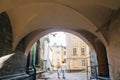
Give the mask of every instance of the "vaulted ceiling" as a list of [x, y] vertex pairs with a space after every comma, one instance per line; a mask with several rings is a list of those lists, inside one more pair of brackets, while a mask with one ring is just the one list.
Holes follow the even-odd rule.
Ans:
[[120, 7], [120, 0], [0, 0], [0, 12], [7, 12], [11, 22], [13, 34], [13, 48], [15, 48], [21, 39], [26, 36], [32, 32], [36, 30], [38, 30], [41, 32], [43, 31], [41, 30], [46, 30], [54, 28], [59, 28], [75, 30], [85, 30], [90, 32], [99, 38], [105, 44], [107, 44], [106, 38], [107, 34], [103, 31], [96, 32], [96, 30], [100, 29], [101, 27], [102, 26], [108, 22], [109, 20], [113, 11], [117, 11]]

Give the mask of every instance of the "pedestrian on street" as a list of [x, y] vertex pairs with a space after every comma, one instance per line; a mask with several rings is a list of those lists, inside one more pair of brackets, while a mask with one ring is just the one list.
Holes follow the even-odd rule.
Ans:
[[57, 73], [58, 79], [60, 79], [61, 67], [60, 63], [58, 61], [57, 66]]
[[62, 78], [65, 79], [66, 67], [67, 67], [65, 62], [63, 61], [61, 66], [62, 72]]

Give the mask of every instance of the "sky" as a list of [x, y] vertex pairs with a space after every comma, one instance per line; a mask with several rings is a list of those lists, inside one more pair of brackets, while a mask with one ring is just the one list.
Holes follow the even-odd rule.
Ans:
[[56, 45], [59, 45], [66, 46], [66, 37], [64, 32], [52, 32], [54, 33], [50, 33], [49, 36], [50, 41], [50, 45], [54, 45], [56, 42]]

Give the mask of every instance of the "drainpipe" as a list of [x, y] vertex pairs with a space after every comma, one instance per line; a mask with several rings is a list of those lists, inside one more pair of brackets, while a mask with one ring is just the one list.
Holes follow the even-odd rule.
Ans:
[[35, 65], [32, 65], [34, 70], [34, 80], [36, 80], [36, 69]]
[[34, 71], [34, 80], [36, 80], [36, 68], [34, 64], [34, 48], [33, 46], [32, 53], [32, 64]]

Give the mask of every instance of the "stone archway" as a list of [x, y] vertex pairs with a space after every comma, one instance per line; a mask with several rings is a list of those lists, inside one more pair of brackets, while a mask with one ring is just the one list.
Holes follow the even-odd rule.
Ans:
[[12, 24], [13, 34], [13, 50], [15, 49], [20, 40], [28, 34], [34, 31], [39, 29], [44, 30], [54, 28], [61, 28], [59, 27], [65, 28], [77, 30], [82, 29], [84, 29], [92, 33], [98, 37], [105, 45], [107, 45], [107, 41], [106, 40], [101, 33], [102, 32], [96, 33], [95, 31], [97, 30], [97, 26], [88, 18], [81, 13], [67, 6], [53, 3], [40, 3], [36, 5], [28, 5], [21, 7], [16, 8], [11, 10], [8, 10], [7, 13], [9, 16]]
[[[64, 28], [52, 28], [54, 29], [50, 29], [40, 30], [42, 29], [36, 30], [30, 33], [26, 36], [20, 40], [19, 44], [18, 44], [16, 49], [15, 52], [18, 50], [23, 52], [25, 49], [25, 53], [27, 53], [30, 49], [33, 43], [38, 39], [46, 34], [47, 34], [54, 31], [59, 31], [59, 30], [68, 32], [76, 35], [83, 38], [90, 46], [96, 50], [96, 54], [97, 52], [99, 55], [98, 58], [100, 62], [100, 65], [108, 64], [107, 60], [106, 51], [104, 51], [105, 48], [102, 42], [95, 36], [91, 33], [85, 30], [81, 29], [77, 30]], [[100, 69], [99, 72], [100, 70], [100, 75], [104, 76], [108, 76], [109, 74], [108, 68], [106, 68], [106, 72], [102, 72], [104, 71]], [[100, 54], [103, 53], [105, 55], [101, 56]], [[100, 48], [103, 48], [103, 50], [101, 51]], [[102, 60], [101, 57], [105, 58]], [[24, 43], [26, 45], [24, 48]], [[99, 53], [100, 50], [101, 52]], [[99, 65], [99, 62], [98, 63]]]
[[77, 31], [78, 30], [73, 30], [61, 28], [52, 28], [54, 29], [49, 29], [44, 31], [38, 30], [34, 31], [25, 37], [26, 41], [25, 54], [27, 55], [31, 48], [34, 43], [35, 42], [41, 37], [45, 35], [50, 33], [51, 32], [62, 31], [66, 32], [71, 33], [83, 39], [91, 48], [95, 50], [97, 56], [98, 64], [96, 67], [98, 68], [98, 75], [101, 76], [105, 77], [109, 77], [109, 71], [108, 60], [106, 50], [104, 45], [96, 36], [89, 32], [85, 30], [81, 30]]
[[[23, 41], [24, 43], [24, 39], [22, 39], [35, 30], [40, 29], [41, 29], [41, 31], [53, 28], [54, 27], [46, 27], [49, 26], [53, 26], [57, 27], [64, 24], [57, 25], [55, 24], [52, 25], [48, 24], [45, 23], [50, 23], [54, 17], [54, 21], [56, 21], [65, 22], [67, 27], [66, 28], [70, 29], [79, 30], [81, 27], [86, 27], [85, 31], [86, 30], [92, 33], [97, 36], [98, 39], [102, 42], [107, 50], [107, 53], [109, 57], [109, 60], [111, 64], [111, 72], [110, 72], [112, 80], [119, 80], [120, 78], [120, 53], [120, 40], [119, 36], [120, 32], [120, 17], [118, 12], [118, 18], [116, 14], [115, 20], [112, 21], [110, 20], [109, 19], [112, 12], [113, 11], [115, 11], [120, 8], [120, 0], [96, 0], [98, 1], [92, 0], [87, 1], [85, 0], [26, 0], [22, 1], [18, 0], [10, 0], [12, 1], [6, 0], [0, 0], [0, 13], [4, 12], [3, 11], [7, 12], [8, 16], [9, 16], [12, 27], [13, 34], [12, 35], [12, 43], [10, 43], [10, 46], [12, 46], [12, 50], [15, 50], [16, 47], [23, 53], [17, 46], [22, 42], [19, 41]], [[107, 22], [109, 23], [109, 21], [111, 22], [108, 27], [109, 27], [109, 30], [103, 30], [107, 27], [106, 26], [98, 33], [94, 32]], [[84, 25], [87, 23], [91, 23], [94, 25], [88, 24], [85, 26], [84, 26], [81, 23], [79, 24], [82, 20]], [[84, 17], [80, 17], [81, 14]], [[77, 24], [78, 26], [76, 27], [75, 25]], [[71, 28], [70, 25], [70, 24], [72, 24]], [[94, 43], [92, 40], [91, 43]], [[91, 38], [95, 38], [93, 37], [91, 36]], [[3, 47], [2, 43], [1, 46]], [[4, 19], [1, 20], [4, 21]], [[3, 51], [6, 52], [6, 50]], [[36, 24], [31, 24], [34, 23]], [[90, 40], [92, 39], [87, 39]], [[8, 70], [10, 69], [9, 67]]]

